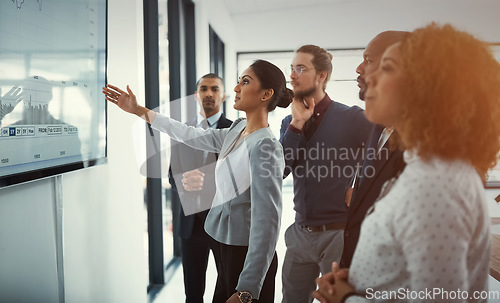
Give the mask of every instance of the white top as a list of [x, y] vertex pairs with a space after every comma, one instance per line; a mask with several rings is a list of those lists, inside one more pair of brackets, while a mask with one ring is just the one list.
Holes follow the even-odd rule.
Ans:
[[[480, 178], [472, 166], [459, 161], [448, 162], [437, 158], [427, 162], [405, 151], [406, 168], [387, 194], [370, 209], [362, 226], [358, 245], [354, 254], [349, 276], [349, 283], [355, 287], [357, 293], [367, 295], [349, 297], [346, 302], [360, 302], [369, 299], [376, 301], [393, 301], [436, 302], [447, 298], [444, 291], [448, 291], [448, 302], [485, 301], [487, 300], [461, 300], [456, 297], [458, 290], [465, 291], [472, 297], [475, 291], [486, 291], [489, 269], [490, 247], [490, 221], [487, 210], [487, 203], [484, 189]], [[429, 297], [435, 289], [439, 289], [442, 293]], [[383, 187], [381, 195], [387, 192]], [[407, 291], [416, 291], [411, 293], [409, 298]]]

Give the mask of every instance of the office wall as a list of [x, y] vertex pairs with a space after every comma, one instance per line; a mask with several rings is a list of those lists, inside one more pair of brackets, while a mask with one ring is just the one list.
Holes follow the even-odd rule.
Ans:
[[40, 298], [47, 302], [57, 302], [58, 298], [57, 283], [57, 274], [55, 252], [55, 232], [53, 208], [54, 194], [53, 180], [44, 180], [0, 190], [0, 302], [36, 302]]
[[425, 25], [432, 21], [452, 23], [460, 28], [468, 31], [489, 42], [500, 42], [498, 31], [500, 27], [500, 20], [497, 15], [500, 10], [500, 1], [492, 0], [471, 1], [467, 0], [442, 0], [438, 1], [430, 0], [372, 0], [370, 1], [334, 1], [328, 4], [311, 5], [305, 2], [302, 7], [292, 7], [279, 10], [271, 10], [255, 13], [240, 13], [232, 16], [238, 34], [237, 51], [287, 50], [294, 49], [303, 44], [315, 44], [328, 48], [357, 48], [364, 47], [371, 38], [381, 31], [392, 29], [399, 30], [412, 30]]
[[231, 17], [222, 0], [195, 0], [195, 13], [196, 53], [196, 65], [198, 78], [205, 74], [210, 72], [210, 59], [209, 24], [225, 44], [225, 88], [227, 96], [226, 100], [227, 116], [233, 120], [237, 118], [238, 114], [232, 107], [234, 103], [234, 93], [233, 89], [236, 83], [238, 77], [237, 72], [236, 53], [238, 38], [236, 34], [236, 28], [234, 21]]
[[[146, 288], [148, 284], [147, 259], [144, 250], [144, 233], [146, 229], [146, 218], [143, 195], [143, 179], [139, 173], [135, 159], [132, 132], [132, 125], [136, 118], [122, 112], [110, 105], [108, 117], [108, 164], [73, 172], [63, 175], [62, 188], [65, 291], [66, 302], [147, 302]], [[0, 302], [58, 302], [59, 294], [57, 275], [55, 220], [54, 210], [56, 178], [49, 178], [0, 190]], [[139, 99], [143, 100], [144, 92], [142, 9], [142, 0], [109, 0], [109, 26], [108, 81], [122, 87], [129, 83]]]

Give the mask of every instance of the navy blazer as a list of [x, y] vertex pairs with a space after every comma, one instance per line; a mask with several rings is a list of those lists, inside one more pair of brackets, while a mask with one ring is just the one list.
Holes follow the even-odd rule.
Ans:
[[[349, 208], [347, 214], [347, 221], [344, 233], [344, 246], [340, 264], [341, 269], [350, 267], [352, 259], [359, 237], [361, 225], [369, 208], [373, 205], [380, 193], [382, 187], [386, 181], [398, 175], [404, 169], [405, 165], [403, 158], [403, 152], [399, 150], [391, 151], [389, 148], [389, 141], [387, 141], [380, 153], [382, 157], [374, 159], [371, 164], [375, 170], [375, 175], [372, 177], [364, 177], [363, 181], [355, 186]], [[378, 136], [374, 136], [375, 130], [375, 126], [369, 140], [378, 140]]]
[[[171, 166], [169, 170], [169, 181], [175, 195], [183, 195], [191, 200], [195, 201], [200, 193], [194, 192], [185, 192], [182, 186], [177, 187], [172, 171], [172, 165], [174, 165], [176, 173], [181, 172], [183, 173], [194, 169], [207, 170], [211, 169], [211, 171], [205, 171], [204, 188], [205, 196], [210, 187], [212, 192], [211, 197], [215, 194], [215, 187], [214, 172], [215, 164], [218, 155], [213, 155], [206, 161], [212, 164], [203, 166], [203, 151], [194, 149], [182, 143], [176, 142], [172, 144], [171, 157]], [[174, 215], [173, 226], [173, 233], [184, 239], [189, 239], [192, 235], [195, 218], [198, 214], [194, 214], [186, 216], [181, 204]], [[229, 128], [233, 122], [227, 118], [222, 114], [217, 123], [216, 129]], [[196, 126], [198, 120], [194, 119], [185, 124], [192, 126]], [[199, 213], [205, 218], [207, 216], [208, 210]], [[177, 184], [181, 185], [181, 176], [177, 176]]]

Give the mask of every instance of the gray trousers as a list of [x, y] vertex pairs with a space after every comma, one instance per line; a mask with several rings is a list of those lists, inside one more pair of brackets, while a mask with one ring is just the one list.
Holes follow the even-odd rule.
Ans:
[[310, 232], [294, 223], [285, 231], [285, 241], [287, 248], [282, 270], [282, 281], [283, 303], [305, 303], [314, 301], [311, 294], [316, 288], [315, 279], [321, 274], [331, 272], [331, 266], [334, 261], [339, 262], [343, 249], [343, 229], [318, 232]]

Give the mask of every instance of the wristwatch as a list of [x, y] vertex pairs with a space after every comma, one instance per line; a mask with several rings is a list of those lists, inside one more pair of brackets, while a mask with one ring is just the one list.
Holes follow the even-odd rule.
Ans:
[[251, 303], [253, 299], [253, 298], [252, 294], [246, 291], [238, 291], [237, 294], [239, 298], [242, 303]]

